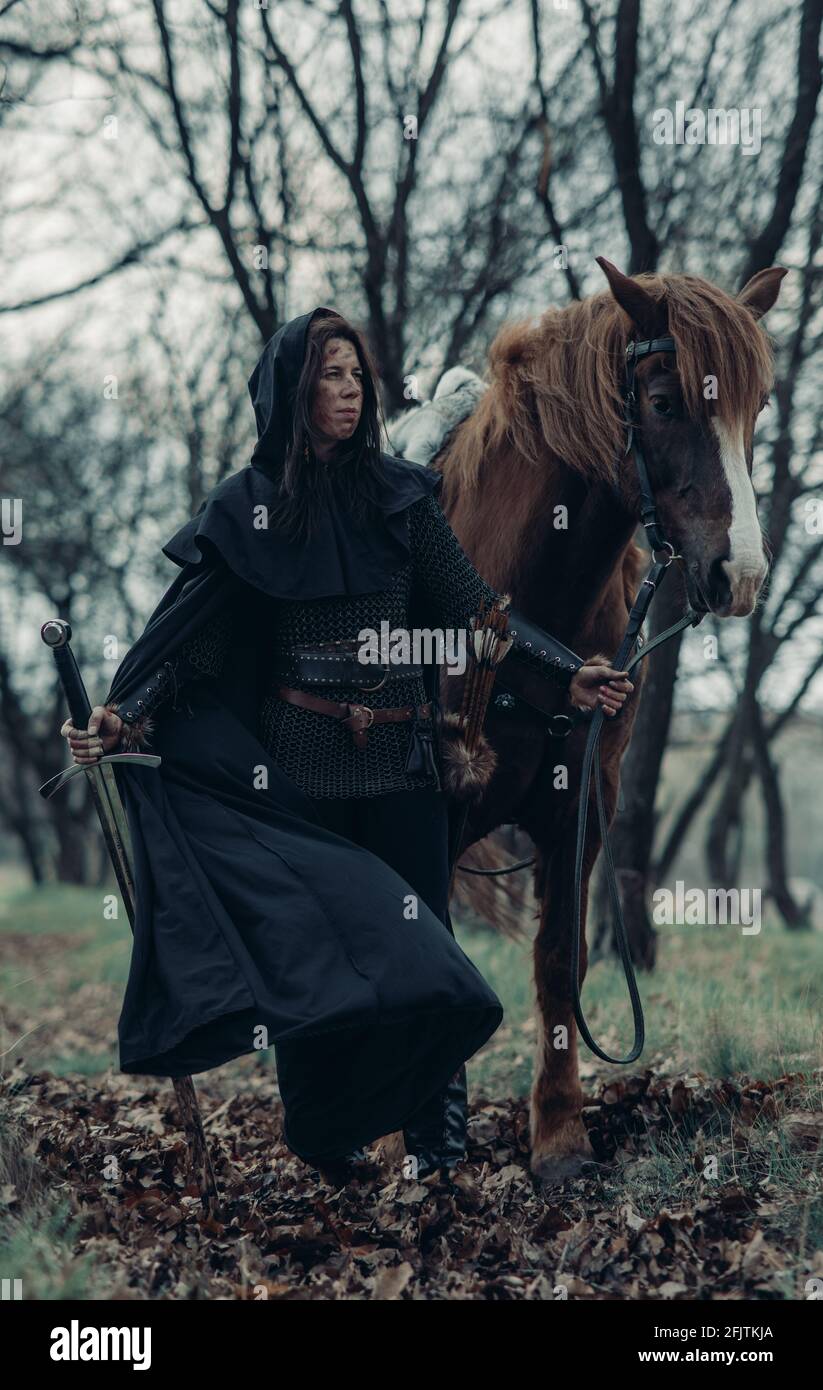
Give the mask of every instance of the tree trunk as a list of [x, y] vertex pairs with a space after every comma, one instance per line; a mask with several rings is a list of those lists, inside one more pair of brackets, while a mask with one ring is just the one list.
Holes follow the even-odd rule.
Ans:
[[810, 923], [789, 889], [785, 843], [785, 820], [777, 766], [771, 756], [760, 709], [756, 706], [753, 726], [758, 773], [762, 784], [766, 817], [766, 855], [769, 895], [774, 901], [787, 927], [794, 929], [810, 927]]
[[742, 809], [745, 793], [753, 771], [753, 749], [755, 745], [755, 721], [759, 716], [757, 693], [764, 672], [773, 656], [769, 635], [762, 630], [762, 609], [758, 609], [753, 617], [742, 688], [725, 752], [725, 781], [711, 818], [706, 840], [706, 858], [709, 881], [719, 887], [730, 888], [739, 878], [740, 848], [739, 838], [742, 834]]
[[88, 831], [87, 823], [79, 818], [73, 808], [67, 804], [53, 811], [53, 825], [58, 839], [57, 876], [59, 882], [83, 885], [88, 882], [88, 858], [87, 853]]
[[720, 738], [709, 763], [681, 807], [667, 834], [660, 854], [654, 865], [654, 875], [657, 881], [664, 879], [670, 870], [675, 856], [694, 818], [704, 804], [725, 763], [732, 724], [731, 720]]

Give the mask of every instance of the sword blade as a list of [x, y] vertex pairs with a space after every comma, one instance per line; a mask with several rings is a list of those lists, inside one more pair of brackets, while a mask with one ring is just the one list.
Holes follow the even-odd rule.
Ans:
[[93, 765], [84, 769], [109, 855], [132, 930], [135, 923], [135, 904], [134, 877], [125, 811], [111, 768], [100, 768]]

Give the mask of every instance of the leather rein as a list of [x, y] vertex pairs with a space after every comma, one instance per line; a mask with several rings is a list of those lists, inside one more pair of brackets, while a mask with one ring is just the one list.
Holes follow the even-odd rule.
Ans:
[[[645, 1040], [644, 1017], [624, 921], [609, 838], [600, 760], [596, 757], [606, 717], [601, 706], [593, 714], [559, 715], [553, 717], [561, 727], [548, 726], [548, 733], [563, 737], [572, 732], [575, 723], [589, 722], [589, 729], [583, 757], [574, 874], [574, 917], [570, 971], [570, 985], [574, 1014], [580, 1034], [591, 1051], [605, 1062], [624, 1065], [634, 1062], [641, 1054]], [[580, 964], [582, 933], [583, 868], [590, 787], [593, 774], [607, 886], [615, 917], [614, 931], [631, 1002], [635, 1037], [629, 1054], [624, 1058], [610, 1056], [594, 1040], [586, 1022], [580, 996]], [[653, 561], [635, 597], [619, 649], [612, 663], [613, 669], [630, 671], [654, 649], [686, 627], [698, 625], [705, 615], [689, 608], [686, 614], [631, 656], [632, 650], [642, 642], [641, 628], [653, 598], [673, 560], [682, 558], [662, 535], [649, 473], [638, 431], [637, 399], [634, 387], [637, 360], [656, 352], [677, 354], [673, 337], [665, 337], [629, 342], [626, 348], [626, 370], [624, 392], [624, 420], [627, 436], [624, 458], [633, 452], [640, 490], [640, 519], [648, 535]], [[500, 869], [473, 869], [467, 866], [462, 871], [492, 876], [513, 872], [534, 863], [534, 857]]]

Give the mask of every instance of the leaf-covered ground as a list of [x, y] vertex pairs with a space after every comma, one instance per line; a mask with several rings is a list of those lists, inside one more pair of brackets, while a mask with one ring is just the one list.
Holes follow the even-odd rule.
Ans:
[[[658, 970], [640, 980], [648, 1022], [644, 1069], [606, 1068], [582, 1049], [581, 1073], [589, 1101], [584, 1117], [600, 1167], [556, 1189], [540, 1190], [528, 1170], [528, 1103], [536, 1033], [528, 940], [517, 943], [455, 923], [461, 943], [504, 1001], [505, 1021], [469, 1066], [471, 1112], [469, 1157], [452, 1185], [417, 1184], [386, 1160], [366, 1179], [335, 1190], [291, 1154], [281, 1142], [281, 1114], [271, 1051], [248, 1056], [195, 1078], [223, 1202], [218, 1222], [206, 1222], [190, 1180], [171, 1082], [123, 1075], [117, 1068], [117, 1020], [129, 958], [129, 929], [102, 914], [104, 890], [53, 888], [0, 893], [0, 1276], [23, 1278], [24, 1298], [560, 1299], [805, 1299], [808, 1279], [823, 1279], [823, 1079], [820, 1044], [823, 1009], [823, 934], [786, 932], [767, 922], [760, 936], [678, 927], [660, 935]], [[627, 1043], [625, 987], [618, 966], [602, 961], [588, 973], [585, 1004], [595, 1035], [613, 1052]]]
[[241, 1094], [224, 1095], [215, 1076], [196, 1080], [222, 1199], [217, 1219], [205, 1217], [188, 1171], [185, 1140], [177, 1125], [173, 1087], [115, 1074], [89, 1080], [29, 1072], [19, 1063], [0, 1086], [4, 1167], [0, 1195], [6, 1243], [0, 1247], [3, 1277], [24, 1277], [24, 1297], [529, 1300], [626, 1298], [680, 1299], [803, 1298], [807, 1279], [821, 1277], [821, 1112], [808, 1108], [809, 1077], [797, 1074], [768, 1083], [714, 1083], [699, 1075], [664, 1081], [646, 1072], [599, 1089], [584, 1115], [600, 1165], [584, 1177], [547, 1191], [537, 1187], [528, 1170], [528, 1113], [523, 1099], [472, 1105], [469, 1158], [451, 1182], [409, 1180], [398, 1165], [374, 1163], [371, 1174], [335, 1189], [283, 1147], [271, 1075], [250, 1069]]

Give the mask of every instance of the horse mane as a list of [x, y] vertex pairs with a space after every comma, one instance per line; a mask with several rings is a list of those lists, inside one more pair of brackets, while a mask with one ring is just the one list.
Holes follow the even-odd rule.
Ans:
[[[549, 307], [538, 320], [516, 320], [500, 328], [489, 349], [486, 390], [472, 415], [457, 429], [445, 460], [444, 487], [448, 496], [476, 486], [482, 460], [510, 450], [538, 470], [546, 467], [547, 452], [590, 481], [613, 482], [616, 462], [624, 448], [622, 369], [626, 345], [635, 330], [629, 317], [607, 290], [561, 308]], [[634, 278], [660, 306], [677, 347], [676, 363], [686, 408], [691, 418], [713, 414], [732, 425], [755, 413], [762, 395], [770, 390], [773, 377], [772, 342], [746, 306], [703, 278], [690, 275], [639, 274]], [[704, 398], [704, 378], [716, 378], [716, 400]]]

